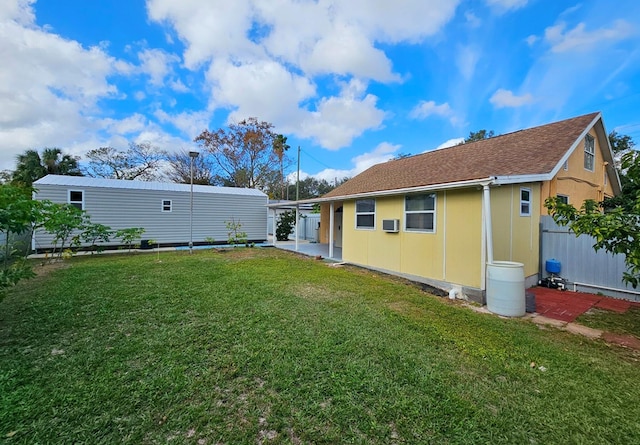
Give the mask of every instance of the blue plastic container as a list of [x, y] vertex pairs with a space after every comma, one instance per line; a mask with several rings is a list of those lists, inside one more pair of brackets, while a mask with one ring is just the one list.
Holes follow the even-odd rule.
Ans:
[[551, 259], [546, 261], [545, 267], [547, 272], [551, 274], [559, 274], [561, 270], [561, 263], [555, 259]]

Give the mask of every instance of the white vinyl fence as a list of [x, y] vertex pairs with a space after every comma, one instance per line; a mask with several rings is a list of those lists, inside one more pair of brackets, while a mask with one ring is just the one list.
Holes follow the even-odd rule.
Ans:
[[[299, 222], [299, 229], [300, 231], [299, 240], [306, 240], [312, 242], [319, 242], [318, 233], [318, 229], [320, 221], [320, 214], [308, 214], [306, 215], [301, 215]], [[273, 215], [270, 213], [268, 221], [268, 235], [274, 235], [274, 228]], [[291, 240], [295, 239], [295, 229], [289, 237]]]
[[595, 241], [592, 237], [584, 235], [577, 237], [565, 227], [561, 227], [556, 224], [551, 216], [542, 216], [541, 221], [541, 235], [540, 239], [541, 247], [541, 270], [544, 278], [548, 275], [545, 270], [545, 262], [550, 259], [557, 259], [561, 264], [560, 276], [568, 281], [568, 289], [591, 293], [599, 293], [610, 296], [635, 301], [640, 301], [640, 288], [636, 289], [625, 284], [622, 280], [623, 273], [626, 269], [623, 254], [613, 255], [602, 250], [596, 252], [592, 247]]

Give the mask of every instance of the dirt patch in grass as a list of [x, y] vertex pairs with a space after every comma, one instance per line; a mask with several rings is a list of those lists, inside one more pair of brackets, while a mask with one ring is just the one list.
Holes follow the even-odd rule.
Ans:
[[306, 300], [319, 301], [334, 301], [349, 298], [350, 294], [348, 292], [331, 290], [324, 287], [309, 283], [300, 283], [292, 286], [291, 291], [292, 294]]

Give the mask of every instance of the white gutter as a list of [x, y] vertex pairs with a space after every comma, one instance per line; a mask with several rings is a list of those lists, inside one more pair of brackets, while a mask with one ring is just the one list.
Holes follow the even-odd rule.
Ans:
[[[437, 184], [388, 190], [366, 192], [346, 195], [316, 198], [298, 201], [299, 204], [328, 202], [335, 201], [339, 201], [382, 196], [389, 196], [407, 193], [414, 193], [445, 190], [472, 187], [479, 187], [488, 182], [494, 183], [496, 177], [489, 177], [487, 178], [470, 180], [441, 184]], [[268, 207], [278, 207], [280, 204], [268, 204]]]
[[486, 259], [488, 264], [492, 264], [494, 259], [493, 256], [493, 247], [492, 226], [491, 215], [490, 190], [490, 186], [493, 181], [490, 181], [483, 184], [483, 202], [484, 210], [483, 214], [485, 218], [484, 227], [485, 227], [486, 247], [487, 256]]

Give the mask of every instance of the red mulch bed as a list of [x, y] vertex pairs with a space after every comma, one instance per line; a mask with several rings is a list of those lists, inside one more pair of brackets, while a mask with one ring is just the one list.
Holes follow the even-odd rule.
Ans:
[[535, 295], [536, 307], [536, 312], [541, 315], [554, 319], [568, 322], [572, 322], [578, 317], [593, 307], [614, 311], [620, 313], [624, 313], [630, 308], [633, 303], [623, 300], [592, 294], [568, 291], [563, 291], [541, 287], [535, 287], [527, 290]]

